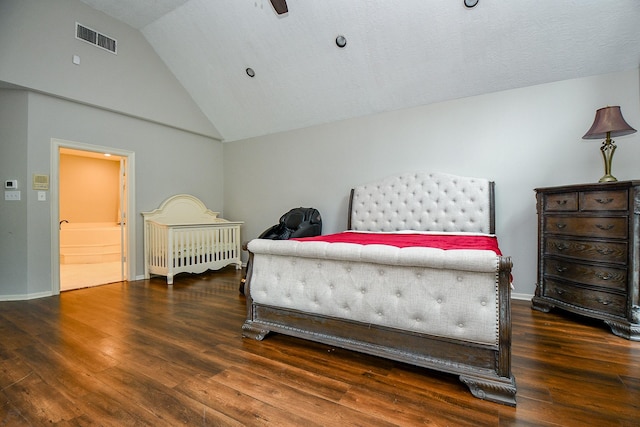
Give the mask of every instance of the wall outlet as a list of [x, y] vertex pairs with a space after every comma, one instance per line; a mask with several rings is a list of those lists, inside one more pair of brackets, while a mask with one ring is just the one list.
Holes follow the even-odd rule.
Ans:
[[21, 191], [17, 190], [7, 190], [9, 191], [5, 191], [5, 200], [12, 201], [20, 201], [21, 199]]
[[46, 192], [44, 191], [38, 191], [37, 194], [37, 200], [40, 201], [46, 201]]

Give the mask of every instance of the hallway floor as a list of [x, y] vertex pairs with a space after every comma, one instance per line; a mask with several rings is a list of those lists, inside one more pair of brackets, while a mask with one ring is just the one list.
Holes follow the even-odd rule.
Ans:
[[60, 264], [60, 290], [63, 291], [101, 285], [121, 281], [121, 263], [119, 262], [98, 263], [90, 264]]

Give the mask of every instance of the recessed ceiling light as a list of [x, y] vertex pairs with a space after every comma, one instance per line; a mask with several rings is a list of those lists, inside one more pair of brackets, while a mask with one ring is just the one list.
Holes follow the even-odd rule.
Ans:
[[347, 42], [346, 38], [342, 35], [338, 35], [335, 40], [336, 44], [339, 48], [343, 48], [346, 46]]
[[252, 78], [255, 77], [255, 71], [251, 68], [249, 67], [245, 69], [247, 75]]
[[478, 3], [479, 0], [464, 0], [464, 4], [467, 8], [471, 8], [475, 7]]

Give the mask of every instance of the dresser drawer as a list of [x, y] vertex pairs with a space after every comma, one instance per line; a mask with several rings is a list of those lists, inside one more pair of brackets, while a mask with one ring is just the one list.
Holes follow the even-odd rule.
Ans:
[[627, 217], [569, 217], [553, 215], [545, 216], [544, 227], [544, 231], [549, 233], [588, 237], [627, 238], [628, 230]]
[[602, 291], [588, 290], [567, 284], [548, 279], [545, 289], [545, 296], [573, 305], [603, 313], [624, 317], [626, 310], [626, 295], [621, 295]]
[[580, 193], [580, 210], [585, 211], [628, 211], [628, 190], [612, 190], [610, 191], [598, 191], [584, 192]]
[[550, 237], [545, 240], [544, 253], [545, 256], [552, 256], [569, 257], [589, 261], [610, 262], [608, 263], [627, 264], [627, 250], [628, 246], [626, 242], [603, 242], [565, 238], [556, 238]]
[[544, 207], [543, 207], [545, 211], [576, 211], [578, 208], [578, 192], [571, 192], [567, 193], [550, 194], [546, 195], [544, 199]]
[[580, 283], [583, 283], [608, 289], [620, 292], [626, 292], [627, 282], [627, 272], [625, 268], [616, 268], [596, 265], [582, 264], [565, 259], [557, 259], [549, 258], [545, 264], [544, 269], [545, 276], [552, 276]]

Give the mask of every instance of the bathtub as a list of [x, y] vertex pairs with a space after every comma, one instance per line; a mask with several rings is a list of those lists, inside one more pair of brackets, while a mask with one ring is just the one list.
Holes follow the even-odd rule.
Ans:
[[60, 264], [83, 264], [113, 262], [118, 262], [121, 258], [121, 229], [119, 225], [114, 223], [61, 223], [60, 232]]

